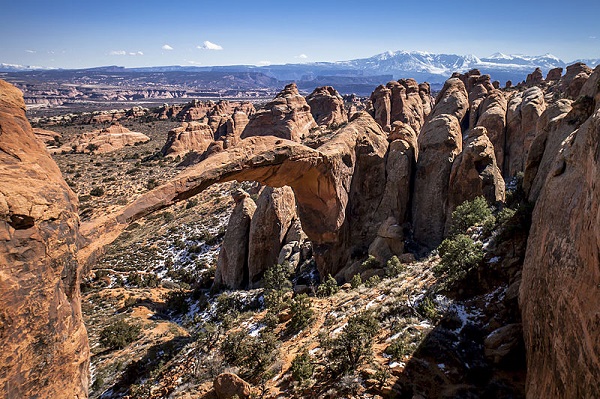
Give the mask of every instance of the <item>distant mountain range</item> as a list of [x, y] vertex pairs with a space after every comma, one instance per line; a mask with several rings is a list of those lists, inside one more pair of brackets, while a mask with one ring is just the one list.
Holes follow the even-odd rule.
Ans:
[[[361, 85], [371, 88], [374, 83], [384, 83], [388, 80], [412, 77], [419, 81], [427, 81], [434, 85], [440, 85], [454, 72], [463, 72], [476, 68], [504, 84], [508, 80], [517, 83], [525, 79], [536, 67], [540, 67], [544, 73], [553, 68], [566, 66], [579, 61], [583, 62], [592, 68], [600, 63], [600, 59], [582, 59], [567, 63], [550, 54], [536, 56], [495, 53], [488, 57], [480, 58], [474, 55], [437, 54], [418, 51], [390, 51], [368, 58], [334, 62], [321, 62], [264, 66], [240, 65], [204, 67], [192, 66], [167, 66], [132, 68], [112, 66], [93, 68], [77, 71], [88, 71], [114, 73], [135, 72], [139, 73], [210, 72], [228, 73], [232, 74], [254, 72], [282, 82], [297, 81], [300, 87], [309, 90], [320, 85], [333, 85], [343, 92], [362, 91]], [[49, 68], [24, 66], [7, 64], [0, 64], [0, 72], [12, 72], [49, 70]]]

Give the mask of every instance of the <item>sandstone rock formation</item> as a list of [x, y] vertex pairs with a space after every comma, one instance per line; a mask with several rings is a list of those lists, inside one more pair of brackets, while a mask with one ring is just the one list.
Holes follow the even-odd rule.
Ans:
[[312, 115], [317, 124], [326, 126], [333, 125], [339, 126], [339, 125], [348, 121], [347, 114], [344, 107], [344, 101], [340, 94], [331, 86], [317, 87], [306, 99], [307, 103], [310, 107]]
[[0, 396], [9, 399], [38, 397], [42, 398], [87, 398], [88, 382], [89, 352], [87, 337], [81, 314], [80, 299], [80, 273], [76, 256], [80, 238], [78, 229], [77, 198], [64, 181], [57, 166], [48, 154], [43, 144], [36, 139], [25, 115], [25, 105], [20, 91], [0, 79], [0, 193], [0, 348]]
[[240, 139], [242, 133], [249, 121], [248, 115], [244, 112], [240, 111], [235, 111], [232, 116], [227, 119], [226, 124], [226, 132], [224, 136], [219, 138], [224, 142], [224, 149], [234, 145], [238, 143]]
[[381, 85], [375, 89], [371, 95], [370, 99], [374, 112], [374, 118], [377, 123], [384, 129], [390, 125], [391, 121], [390, 117], [391, 113], [391, 95], [392, 91], [385, 86]]
[[447, 200], [448, 186], [453, 162], [462, 150], [462, 135], [460, 123], [467, 111], [468, 105], [467, 95], [464, 84], [457, 78], [451, 78], [446, 83], [436, 99], [436, 104], [418, 139], [419, 147], [419, 154], [417, 163], [413, 196], [412, 214], [414, 237], [417, 242], [426, 247], [433, 248], [442, 241], [447, 214]]
[[532, 85], [541, 83], [543, 80], [543, 75], [541, 70], [538, 66], [532, 73], [527, 75], [526, 81], [526, 85]]
[[68, 152], [72, 150], [76, 152], [87, 152], [104, 153], [114, 151], [122, 148], [126, 146], [131, 146], [137, 143], [145, 143], [151, 139], [144, 134], [137, 132], [132, 132], [128, 129], [122, 126], [118, 122], [106, 128], [78, 135], [72, 142], [52, 151], [53, 152], [60, 152], [64, 151]]
[[563, 69], [562, 67], [558, 67], [552, 69], [548, 71], [548, 73], [546, 77], [546, 81], [556, 81], [560, 80], [562, 76]]
[[230, 217], [220, 250], [216, 267], [214, 284], [218, 287], [225, 286], [231, 289], [239, 289], [245, 287], [248, 282], [248, 246], [250, 234], [250, 227], [252, 218], [256, 210], [256, 205], [247, 193], [242, 190], [237, 190], [233, 195], [236, 205]]
[[540, 116], [546, 108], [543, 91], [538, 87], [534, 86], [522, 92], [514, 94], [508, 101], [508, 105], [506, 121], [507, 125], [506, 132], [506, 149], [503, 174], [508, 177], [513, 176], [517, 173], [524, 170], [525, 163], [528, 155], [530, 146], [535, 138], [537, 122]]
[[[455, 208], [465, 201], [474, 199], [479, 196], [484, 196], [488, 203], [494, 205], [505, 201], [505, 182], [497, 165], [493, 146], [486, 133], [486, 128], [478, 127], [468, 131], [463, 142], [463, 150], [456, 158], [452, 166], [449, 182], [447, 214], [451, 215]], [[450, 227], [450, 218], [447, 218], [446, 233]]]
[[45, 144], [47, 145], [51, 145], [60, 140], [62, 136], [58, 133], [50, 130], [47, 130], [39, 128], [33, 128], [33, 132], [34, 132], [36, 138], [41, 141]]
[[[600, 91], [596, 82], [596, 87], [592, 84], [584, 86], [586, 96], [595, 99], [595, 109], [592, 115], [564, 141], [554, 159], [535, 206], [523, 269], [520, 297], [524, 335], [527, 352], [527, 396], [532, 398], [545, 397], [575, 398], [600, 396], [598, 373], [600, 369], [600, 326], [598, 322], [600, 286], [600, 187], [598, 178], [600, 169]], [[600, 68], [593, 73], [600, 80]]]
[[198, 122], [185, 122], [180, 126], [168, 132], [167, 140], [161, 151], [164, 156], [172, 156], [183, 155], [190, 151], [194, 151], [200, 154], [207, 150], [209, 146], [214, 140], [214, 133], [209, 125]]
[[492, 90], [479, 106], [478, 116], [475, 123], [476, 127], [484, 127], [487, 131], [488, 137], [493, 145], [497, 166], [502, 172], [504, 162], [506, 139], [506, 122], [507, 102], [503, 92], [499, 90]]
[[296, 205], [293, 190], [289, 187], [285, 186], [280, 188], [264, 187], [256, 203], [256, 211], [249, 226], [248, 283], [253, 284], [259, 281], [266, 269], [278, 263], [279, 254], [285, 238], [292, 221], [296, 216]]
[[592, 73], [592, 69], [583, 63], [579, 62], [574, 64], [567, 66], [565, 75], [559, 80], [559, 88], [569, 99], [577, 99], [580, 93], [582, 86]]
[[230, 399], [237, 396], [240, 399], [249, 399], [253, 393], [252, 388], [248, 383], [235, 374], [229, 373], [223, 373], [216, 377], [213, 383], [214, 388], [217, 399]]
[[255, 136], [273, 136], [299, 142], [302, 137], [308, 135], [310, 129], [317, 126], [306, 100], [299, 93], [296, 84], [292, 83], [284, 88], [276, 97], [274, 100], [266, 104], [264, 108], [253, 115], [240, 137], [245, 138]]
[[112, 241], [130, 222], [171, 204], [189, 198], [214, 183], [235, 180], [257, 181], [273, 187], [289, 186], [293, 189], [303, 230], [312, 242], [315, 255], [321, 275], [334, 274], [349, 262], [351, 254], [368, 244], [375, 238], [378, 228], [387, 216], [377, 212], [385, 186], [385, 156], [388, 146], [385, 134], [371, 116], [363, 112], [356, 114], [345, 127], [337, 131], [331, 139], [315, 150], [295, 142], [274, 137], [250, 137], [241, 141], [238, 145], [212, 155], [200, 163], [189, 168], [178, 178], [143, 195], [127, 207], [104, 219], [86, 223], [82, 228], [89, 240], [86, 248], [80, 252], [81, 261], [94, 257], [106, 242]]

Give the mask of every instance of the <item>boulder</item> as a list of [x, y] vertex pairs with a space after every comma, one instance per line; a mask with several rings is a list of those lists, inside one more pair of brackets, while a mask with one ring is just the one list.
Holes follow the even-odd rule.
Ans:
[[294, 193], [290, 187], [285, 186], [280, 188], [264, 187], [256, 203], [256, 209], [249, 228], [248, 280], [250, 285], [257, 283], [261, 278], [266, 269], [278, 263], [279, 254], [289, 228], [296, 215], [296, 206]]
[[76, 254], [81, 242], [79, 231], [78, 204], [77, 197], [65, 182], [58, 167], [49, 155], [44, 145], [36, 138], [26, 117], [22, 92], [0, 79], [0, 202], [0, 348], [0, 396], [4, 398], [60, 398], [87, 397], [89, 382], [89, 349], [86, 331], [81, 314], [80, 297], [81, 276]]
[[52, 131], [39, 128], [33, 128], [33, 132], [36, 138], [41, 141], [45, 144], [47, 145], [51, 145], [55, 143], [61, 139], [63, 137], [59, 133]]
[[236, 396], [240, 399], [249, 399], [253, 392], [251, 385], [235, 374], [231, 373], [222, 373], [215, 378], [213, 384], [217, 399], [231, 399]]
[[522, 327], [520, 323], [516, 323], [503, 326], [495, 330], [486, 337], [484, 341], [484, 350], [485, 356], [495, 364], [499, 364], [510, 361], [513, 358], [522, 356], [523, 344]]
[[229, 220], [219, 253], [216, 267], [214, 284], [217, 286], [225, 286], [230, 289], [239, 289], [245, 287], [248, 283], [248, 278], [249, 274], [248, 269], [248, 250], [251, 220], [257, 208], [254, 202], [246, 192], [240, 189], [233, 192], [233, 197], [236, 204]]
[[299, 94], [298, 89], [295, 83], [291, 83], [284, 88], [275, 98], [274, 100], [266, 104], [264, 108], [253, 115], [242, 133], [241, 138], [246, 138], [256, 136], [273, 136], [290, 140], [300, 142], [302, 138], [308, 135], [309, 130], [317, 126], [304, 97]]
[[331, 125], [338, 126], [348, 121], [347, 113], [344, 108], [344, 101], [340, 94], [331, 86], [317, 87], [310, 95], [306, 97], [306, 101], [310, 108], [312, 116], [318, 125], [329, 126]]

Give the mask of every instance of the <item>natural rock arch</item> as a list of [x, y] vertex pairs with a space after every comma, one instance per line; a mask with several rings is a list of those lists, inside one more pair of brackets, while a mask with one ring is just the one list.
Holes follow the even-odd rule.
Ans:
[[[272, 187], [290, 186], [294, 192], [303, 229], [315, 247], [315, 253], [321, 274], [335, 274], [349, 259], [349, 249], [356, 242], [374, 239], [378, 226], [385, 218], [384, 212], [379, 212], [379, 202], [371, 200], [375, 197], [380, 201], [385, 187], [385, 158], [388, 146], [385, 134], [369, 114], [357, 112], [348, 125], [338, 131], [328, 142], [315, 150], [297, 142], [270, 136], [257, 136], [244, 139], [236, 146], [215, 154], [188, 169], [177, 178], [143, 195], [129, 205], [109, 216], [82, 224], [82, 232], [87, 238], [87, 245], [80, 252], [80, 261], [88, 263], [100, 253], [103, 247], [113, 241], [131, 222], [197, 194], [213, 184], [235, 180], [242, 181], [256, 181]], [[346, 213], [350, 198], [354, 198], [352, 206], [360, 209], [360, 223], [352, 223], [353, 216]], [[365, 188], [365, 183], [370, 194], [362, 198], [352, 194], [353, 185]], [[383, 171], [378, 177], [368, 173], [374, 166]], [[363, 223], [366, 216], [372, 223]], [[357, 176], [359, 170], [367, 173]], [[362, 212], [366, 206], [367, 213]]]

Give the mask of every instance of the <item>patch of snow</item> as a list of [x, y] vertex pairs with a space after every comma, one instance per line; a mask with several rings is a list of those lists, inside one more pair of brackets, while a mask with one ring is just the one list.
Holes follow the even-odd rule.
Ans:
[[396, 368], [401, 367], [401, 368], [405, 367], [405, 363], [403, 362], [395, 362], [397, 361], [390, 363], [389, 366], [391, 368]]
[[488, 263], [493, 264], [497, 263], [498, 261], [499, 263], [500, 257], [497, 256], [490, 259]]

